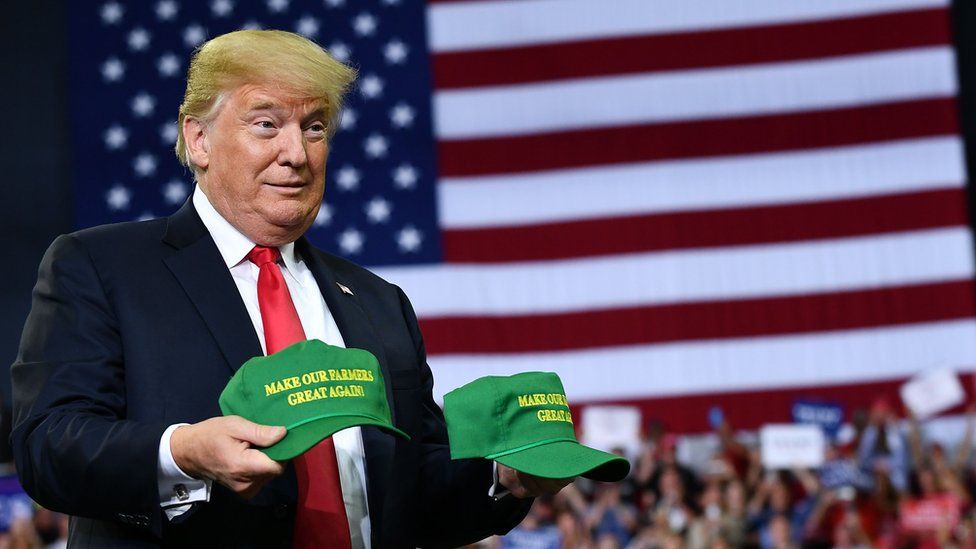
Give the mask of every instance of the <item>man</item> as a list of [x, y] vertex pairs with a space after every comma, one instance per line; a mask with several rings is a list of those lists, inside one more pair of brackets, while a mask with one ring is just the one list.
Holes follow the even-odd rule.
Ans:
[[[201, 47], [190, 64], [179, 122], [178, 157], [193, 170], [198, 185], [191, 199], [168, 219], [98, 227], [57, 238], [42, 262], [18, 358], [12, 369], [15, 423], [12, 439], [24, 488], [42, 505], [73, 515], [69, 543], [80, 546], [315, 546], [400, 547], [460, 545], [512, 528], [526, 513], [532, 495], [556, 491], [568, 482], [538, 479], [483, 460], [450, 461], [442, 414], [431, 398], [432, 378], [414, 313], [402, 291], [355, 265], [312, 248], [302, 237], [321, 206], [329, 141], [354, 72], [299, 35], [277, 31], [240, 31], [215, 38]], [[282, 427], [257, 425], [238, 417], [219, 417], [218, 396], [232, 373], [249, 358], [305, 337], [373, 352], [382, 366], [395, 425], [412, 437], [404, 441], [369, 426], [341, 431], [292, 463], [276, 463], [254, 448], [273, 444], [285, 434]]]

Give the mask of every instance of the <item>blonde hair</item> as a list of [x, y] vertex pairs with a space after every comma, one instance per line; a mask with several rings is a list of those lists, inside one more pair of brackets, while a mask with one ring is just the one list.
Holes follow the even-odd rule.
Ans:
[[297, 34], [276, 30], [240, 30], [215, 37], [197, 48], [189, 64], [185, 94], [179, 109], [177, 139], [174, 151], [183, 165], [190, 166], [182, 129], [184, 121], [188, 116], [209, 123], [215, 118], [224, 99], [237, 87], [244, 84], [269, 84], [305, 97], [325, 100], [329, 138], [337, 130], [344, 95], [356, 77], [356, 71], [333, 58], [317, 44]]

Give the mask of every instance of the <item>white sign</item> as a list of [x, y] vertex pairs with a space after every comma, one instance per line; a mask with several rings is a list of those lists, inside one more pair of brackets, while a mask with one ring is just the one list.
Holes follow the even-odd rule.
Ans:
[[772, 424], [763, 426], [760, 431], [761, 458], [764, 467], [771, 469], [787, 469], [797, 467], [807, 468], [820, 466], [824, 462], [825, 452], [825, 438], [822, 430], [818, 425], [800, 424]]
[[900, 391], [902, 399], [905, 404], [918, 419], [924, 419], [932, 416], [942, 411], [953, 407], [963, 402], [965, 398], [965, 394], [956, 374], [951, 368], [941, 368], [923, 372], [917, 375], [902, 386]]
[[605, 451], [622, 448], [629, 456], [638, 450], [641, 422], [641, 415], [638, 408], [627, 406], [586, 406], [582, 412], [582, 440], [585, 445]]

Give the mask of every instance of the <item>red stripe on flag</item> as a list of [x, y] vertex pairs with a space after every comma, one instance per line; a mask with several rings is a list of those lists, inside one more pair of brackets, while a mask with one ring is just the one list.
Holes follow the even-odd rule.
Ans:
[[976, 305], [972, 280], [807, 295], [647, 306], [577, 312], [510, 316], [448, 317], [424, 317], [420, 322], [429, 354], [523, 353], [697, 340], [790, 334], [895, 325], [964, 318], [976, 316]]
[[959, 132], [956, 99], [952, 97], [785, 114], [662, 123], [481, 139], [441, 140], [438, 145], [441, 178], [535, 171], [632, 162], [744, 154], [827, 147], [937, 135], [953, 135]]
[[[718, 393], [604, 401], [597, 403], [572, 403], [571, 408], [578, 424], [582, 424], [582, 416], [587, 405], [616, 405], [635, 406], [640, 410], [645, 421], [660, 420], [668, 432], [691, 433], [709, 431], [708, 414], [711, 407], [718, 406], [723, 410], [726, 419], [734, 429], [755, 429], [769, 423], [792, 423], [792, 406], [798, 399], [815, 400], [825, 400], [843, 403], [846, 409], [846, 419], [850, 421], [853, 410], [868, 409], [876, 399], [883, 398], [900, 409], [899, 389], [904, 379], [891, 380], [848, 384]], [[962, 384], [967, 395], [966, 402], [972, 402], [973, 394], [971, 384], [962, 379]], [[653, 365], [648, 365], [648, 376], [654, 376]], [[961, 412], [961, 405], [954, 410]], [[788, 363], [780, 367], [789, 368]]]
[[444, 232], [443, 244], [446, 261], [454, 263], [487, 263], [559, 259], [675, 249], [700, 248], [830, 238], [952, 226], [968, 224], [965, 190], [954, 188], [941, 190], [812, 203], [654, 214], [519, 226], [477, 229], [452, 229]]
[[799, 60], [950, 43], [949, 15], [945, 8], [938, 8], [833, 20], [693, 32], [588, 40], [554, 44], [442, 53], [433, 56], [434, 88], [445, 89], [499, 85], [634, 73]]

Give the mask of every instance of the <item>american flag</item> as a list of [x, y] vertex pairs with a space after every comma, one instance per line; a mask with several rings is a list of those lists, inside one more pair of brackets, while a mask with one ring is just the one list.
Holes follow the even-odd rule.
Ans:
[[946, 366], [968, 373], [976, 364], [973, 242], [965, 205], [966, 178], [957, 109], [957, 80], [947, 0], [613, 0], [313, 0], [112, 2], [71, 3], [71, 76], [77, 222], [81, 226], [169, 214], [184, 201], [193, 186], [171, 153], [187, 61], [193, 49], [209, 37], [240, 28], [280, 28], [304, 34], [361, 71], [329, 159], [325, 204], [308, 236], [315, 244], [368, 266], [406, 290], [421, 320], [438, 395], [480, 376], [544, 369], [560, 374], [573, 403], [628, 402], [680, 431], [705, 430], [709, 406], [720, 405], [734, 426], [746, 427], [788, 418], [794, 399], [815, 397], [862, 405], [919, 371]]

